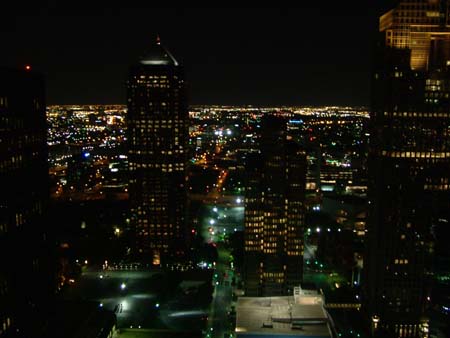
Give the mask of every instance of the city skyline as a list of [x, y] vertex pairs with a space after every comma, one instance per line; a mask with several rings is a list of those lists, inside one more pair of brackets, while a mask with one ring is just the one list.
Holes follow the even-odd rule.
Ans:
[[305, 4], [298, 8], [222, 9], [200, 8], [92, 7], [88, 15], [80, 8], [72, 8], [69, 15], [65, 6], [51, 5], [4, 12], [4, 22], [0, 28], [0, 36], [9, 48], [9, 52], [0, 57], [3, 65], [22, 67], [27, 64], [46, 75], [48, 85], [47, 100], [49, 104], [125, 103], [127, 65], [133, 63], [141, 54], [143, 46], [150, 45], [159, 33], [164, 45], [181, 57], [180, 61], [186, 65], [189, 98], [192, 104], [315, 105], [334, 104], [367, 105], [369, 100], [369, 82], [371, 51], [371, 39], [367, 39], [376, 23], [376, 16], [388, 1], [371, 4]]
[[6, 48], [0, 55], [0, 263], [0, 338], [106, 337], [207, 338], [292, 337], [305, 338], [450, 338], [450, 151], [450, 0], [386, 0], [355, 2], [305, 2], [295, 8], [187, 8], [93, 3], [60, 4], [46, 3], [0, 10], [0, 40]]

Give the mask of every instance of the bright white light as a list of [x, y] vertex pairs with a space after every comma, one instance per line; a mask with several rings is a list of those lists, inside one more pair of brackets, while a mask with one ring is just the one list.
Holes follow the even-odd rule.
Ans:
[[209, 223], [212, 225], [215, 224], [215, 220], [214, 219], [210, 219]]
[[219, 211], [218, 210], [217, 207], [214, 207], [213, 210], [215, 212]]
[[110, 171], [113, 172], [117, 172], [120, 170], [117, 168], [111, 168]]
[[237, 198], [236, 201], [236, 203], [240, 204], [242, 201], [240, 198]]
[[316, 227], [316, 232], [319, 233], [320, 233], [321, 229], [318, 227], [317, 229]]
[[140, 63], [146, 65], [168, 65], [169, 63], [168, 61], [164, 60], [141, 60]]
[[121, 290], [124, 290], [126, 288], [126, 284], [124, 283], [123, 282], [120, 286]]
[[227, 130], [227, 135], [231, 135], [232, 133], [232, 131], [231, 130]]
[[103, 275], [100, 275], [99, 278], [102, 279], [103, 279]]

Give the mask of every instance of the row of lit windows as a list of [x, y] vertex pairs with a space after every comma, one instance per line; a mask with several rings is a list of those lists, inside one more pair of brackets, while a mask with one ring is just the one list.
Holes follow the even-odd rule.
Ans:
[[[418, 336], [419, 330], [418, 325], [411, 325], [406, 324], [402, 325], [403, 324], [397, 325], [399, 324], [395, 325], [395, 330], [396, 334], [400, 337], [413, 337]], [[421, 333], [420, 336], [424, 337], [428, 337], [428, 328], [425, 333], [427, 334], [425, 334]]]
[[141, 228], [145, 228], [143, 229], [150, 228], [173, 228], [173, 225], [171, 224], [147, 224], [147, 222], [144, 222], [146, 224], [140, 224], [144, 221], [140, 220], [138, 220], [139, 226]]
[[409, 263], [408, 259], [395, 259], [394, 262], [394, 264], [401, 264], [399, 265], [407, 264]]
[[[246, 224], [246, 228], [249, 225], [250, 225], [250, 228], [248, 229], [246, 229], [246, 233], [258, 233], [262, 232], [262, 229], [258, 227], [252, 227], [251, 224], [253, 223], [249, 223], [249, 224]], [[256, 222], [255, 224], [257, 224]]]
[[426, 118], [439, 117], [450, 117], [450, 113], [444, 112], [384, 112], [384, 116], [405, 117], [422, 117]]
[[266, 249], [262, 251], [266, 254], [272, 254], [276, 253], [276, 250], [274, 249]]
[[424, 185], [424, 190], [437, 191], [444, 191], [449, 190], [450, 185], [426, 185], [428, 184]]
[[263, 241], [264, 240], [260, 240], [256, 241], [246, 241], [245, 244], [247, 246], [256, 246], [254, 245], [260, 246], [260, 245]]
[[391, 151], [387, 151], [383, 150], [382, 153], [383, 156], [391, 157], [396, 158], [450, 158], [450, 152], [407, 152]]
[[167, 233], [169, 232], [162, 232], [164, 233], [158, 232], [151, 231], [151, 232], [142, 231], [138, 233], [145, 237], [150, 235], [165, 236], [173, 236], [174, 234], [173, 232]]
[[269, 279], [276, 278], [282, 278], [282, 279], [284, 278], [284, 274], [283, 272], [279, 273], [267, 272], [263, 272], [262, 277], [265, 278], [271, 278]]

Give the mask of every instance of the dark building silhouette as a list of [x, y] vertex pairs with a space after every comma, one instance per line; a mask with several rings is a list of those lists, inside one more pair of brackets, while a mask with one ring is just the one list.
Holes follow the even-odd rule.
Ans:
[[129, 184], [131, 215], [131, 225], [136, 229], [136, 252], [141, 258], [156, 265], [175, 260], [183, 256], [183, 242], [185, 235], [185, 218], [187, 198], [186, 189], [186, 170], [188, 126], [188, 116], [183, 69], [170, 53], [162, 46], [158, 40], [141, 60], [130, 68], [128, 87], [128, 136]]
[[304, 202], [306, 172], [306, 155], [295, 142], [286, 140], [286, 126], [284, 120], [274, 117], [266, 117], [262, 122], [260, 153], [251, 155], [247, 162], [247, 174], [245, 198], [244, 262], [244, 271], [245, 291], [247, 296], [264, 296], [292, 294], [294, 286], [299, 286], [302, 280], [303, 262]]
[[364, 261], [365, 275], [365, 308], [374, 335], [383, 333], [395, 337], [429, 337], [429, 327], [426, 309], [430, 306], [430, 283], [432, 255], [435, 240], [432, 229], [439, 224], [450, 222], [450, 196], [450, 79], [449, 74], [450, 32], [448, 22], [448, 1], [401, 1], [397, 7], [380, 18], [380, 38], [376, 51], [373, 78], [371, 118], [371, 141], [369, 155], [369, 208], [367, 253]]
[[29, 69], [22, 71], [18, 70], [0, 69], [0, 248], [0, 336], [37, 337], [41, 329], [43, 308], [54, 291], [56, 283], [49, 232], [47, 228], [46, 213], [49, 197], [46, 134], [45, 92], [44, 81], [42, 77]]

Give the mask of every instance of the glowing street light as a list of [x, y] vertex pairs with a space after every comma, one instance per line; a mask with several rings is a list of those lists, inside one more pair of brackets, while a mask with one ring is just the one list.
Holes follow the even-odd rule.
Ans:
[[126, 284], [124, 283], [123, 282], [120, 286], [121, 290], [124, 290], [126, 288]]

